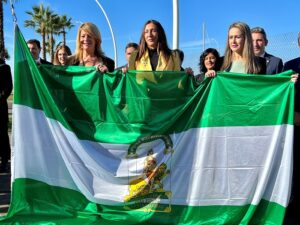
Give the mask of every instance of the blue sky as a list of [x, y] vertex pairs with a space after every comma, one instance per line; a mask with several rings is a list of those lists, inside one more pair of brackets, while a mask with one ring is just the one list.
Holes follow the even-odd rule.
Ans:
[[[247, 23], [250, 27], [259, 26], [263, 27], [266, 31], [269, 39], [268, 52], [282, 58], [286, 61], [296, 57], [300, 56], [300, 50], [296, 43], [297, 34], [300, 30], [300, 21], [299, 17], [300, 1], [261, 0], [241, 1], [230, 0], [224, 1], [178, 0], [179, 4], [179, 48], [183, 50], [185, 54], [184, 67], [191, 66], [197, 74], [199, 57], [203, 49], [203, 35], [202, 28], [204, 23], [206, 30], [204, 34], [205, 40], [205, 48], [210, 47], [217, 48], [222, 55], [224, 50], [227, 32], [229, 25], [237, 21], [242, 21]], [[172, 0], [154, 0], [150, 1], [142, 0], [120, 0], [116, 1], [108, 0], [98, 0], [106, 12], [111, 23], [115, 37], [118, 54], [118, 66], [125, 64], [124, 48], [128, 42], [139, 42], [140, 37], [144, 23], [149, 19], [155, 19], [161, 22], [166, 32], [170, 49], [172, 46]], [[81, 22], [92, 22], [96, 24], [101, 32], [103, 41], [102, 45], [103, 49], [107, 56], [114, 58], [114, 51], [112, 37], [107, 22], [95, 0], [78, 0], [74, 1], [66, 0], [38, 0], [18, 0], [14, 5], [17, 18], [17, 23], [26, 39], [35, 38], [41, 40], [40, 35], [36, 34], [33, 29], [24, 27], [24, 21], [31, 18], [24, 11], [31, 11], [33, 5], [43, 4], [50, 7], [54, 12], [60, 15], [66, 14], [71, 17], [75, 27], [70, 30], [67, 35], [67, 43], [74, 53], [77, 29]], [[4, 4], [4, 27], [6, 46], [11, 56], [8, 64], [13, 65], [13, 40], [14, 27], [9, 4]], [[60, 42], [63, 37], [56, 37], [56, 43]]]

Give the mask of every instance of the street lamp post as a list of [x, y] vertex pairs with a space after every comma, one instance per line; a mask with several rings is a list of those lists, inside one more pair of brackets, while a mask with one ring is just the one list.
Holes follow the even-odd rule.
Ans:
[[220, 52], [220, 48], [219, 44], [217, 40], [213, 38], [209, 39], [214, 42], [215, 42], [217, 50], [219, 51], [217, 52]]
[[178, 49], [178, 40], [179, 34], [178, 36], [179, 31], [178, 16], [179, 18], [178, 7], [178, 0], [173, 0], [173, 49]]
[[109, 26], [112, 37], [114, 49], [114, 53], [115, 57], [114, 58], [115, 64], [115, 68], [119, 67], [116, 65], [118, 65], [117, 62], [117, 49], [116, 45], [115, 38], [111, 24], [105, 11], [101, 4], [100, 4], [98, 0], [95, 0], [98, 5], [103, 13]]
[[205, 24], [203, 21], [202, 28], [202, 37], [203, 47], [202, 45], [203, 49], [203, 53], [205, 49], [205, 35], [206, 31], [205, 28]]

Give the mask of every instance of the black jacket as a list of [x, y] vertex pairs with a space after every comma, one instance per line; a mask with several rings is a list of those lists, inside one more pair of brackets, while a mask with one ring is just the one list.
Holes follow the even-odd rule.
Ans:
[[7, 99], [11, 93], [12, 91], [13, 86], [12, 83], [12, 78], [10, 66], [6, 64], [5, 63], [3, 60], [0, 60], [0, 113], [1, 127], [3, 123], [6, 127], [7, 126], [8, 116], [8, 110]]
[[[115, 68], [113, 67], [115, 67], [115, 63], [114, 60], [110, 59], [112, 58], [107, 57], [103, 56], [105, 57], [102, 57], [103, 64], [107, 66], [109, 72], [113, 72]], [[72, 54], [71, 59], [69, 59], [71, 63], [71, 65], [78, 65], [81, 63], [78, 61], [72, 62], [73, 58], [74, 60], [74, 54], [73, 56]]]

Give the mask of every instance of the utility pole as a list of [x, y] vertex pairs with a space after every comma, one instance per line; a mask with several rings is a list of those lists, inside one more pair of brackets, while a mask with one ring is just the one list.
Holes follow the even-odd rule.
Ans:
[[179, 17], [178, 0], [173, 0], [173, 49], [178, 49], [179, 47], [179, 43], [178, 45], [179, 39], [179, 23], [178, 21]]
[[202, 30], [202, 34], [203, 48], [203, 53], [205, 50], [205, 24], [203, 21]]
[[112, 37], [114, 49], [114, 53], [115, 57], [114, 58], [115, 64], [115, 68], [119, 67], [116, 65], [118, 65], [117, 62], [118, 62], [117, 57], [117, 50], [115, 38], [111, 24], [105, 11], [101, 4], [100, 4], [98, 0], [95, 0], [98, 5], [103, 13], [109, 26]]

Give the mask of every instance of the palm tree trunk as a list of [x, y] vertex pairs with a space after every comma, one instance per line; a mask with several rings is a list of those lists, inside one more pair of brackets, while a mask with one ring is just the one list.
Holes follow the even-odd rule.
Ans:
[[3, 23], [4, 25], [3, 21], [4, 17], [3, 19], [3, 0], [0, 0], [0, 57], [1, 59], [5, 59], [5, 52], [4, 35], [4, 28]]
[[51, 32], [50, 37], [50, 51], [51, 59], [51, 63], [53, 63], [54, 57], [54, 43], [53, 32]]
[[63, 30], [63, 45], [66, 45], [66, 33], [64, 29]]
[[46, 60], [46, 52], [45, 37], [45, 32], [42, 32], [42, 45], [43, 59]]

